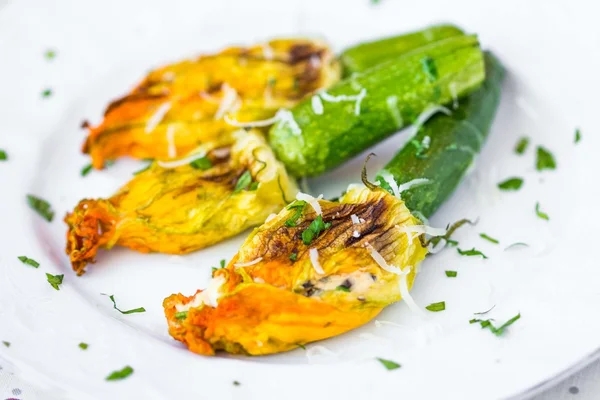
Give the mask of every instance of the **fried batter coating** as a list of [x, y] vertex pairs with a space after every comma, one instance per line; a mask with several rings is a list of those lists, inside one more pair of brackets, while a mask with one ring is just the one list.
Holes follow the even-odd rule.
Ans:
[[256, 121], [272, 117], [278, 109], [291, 107], [308, 94], [330, 85], [339, 79], [340, 71], [339, 64], [330, 49], [320, 41], [304, 39], [281, 39], [247, 48], [232, 47], [214, 55], [208, 55], [166, 66], [153, 71], [135, 88], [127, 95], [112, 102], [106, 109], [102, 123], [95, 127], [87, 126], [89, 134], [82, 151], [91, 155], [93, 167], [100, 169], [106, 161], [125, 156], [140, 158], [173, 159], [185, 155], [203, 143], [214, 140], [237, 129], [223, 119], [227, 115], [240, 121]]
[[[349, 191], [337, 202], [319, 200], [325, 228], [307, 244], [305, 231], [319, 218], [311, 206], [296, 202], [285, 208], [273, 219], [256, 228], [227, 267], [215, 271], [208, 288], [189, 297], [174, 293], [163, 302], [171, 336], [187, 345], [191, 351], [205, 355], [213, 355], [217, 350], [252, 355], [263, 355], [287, 351], [307, 343], [335, 336], [360, 326], [371, 320], [385, 307], [402, 299], [400, 285], [406, 285], [406, 290], [410, 289], [415, 278], [417, 264], [423, 260], [427, 251], [418, 240], [412, 240], [399, 227], [419, 224], [401, 200], [380, 189], [354, 188]], [[372, 254], [381, 255], [388, 265], [383, 269]], [[311, 249], [317, 249], [319, 269], [311, 258]]]
[[232, 143], [211, 143], [199, 148], [197, 155], [188, 157], [182, 161], [164, 162], [154, 162], [149, 169], [138, 174], [110, 199], [83, 200], [64, 218], [68, 226], [66, 251], [77, 274], [83, 274], [88, 263], [93, 262], [99, 248], [109, 249], [115, 245], [124, 246], [142, 252], [158, 252], [172, 254], [185, 254], [211, 245], [262, 223], [268, 215], [279, 210], [293, 198], [297, 191], [295, 182], [289, 178], [282, 164], [276, 160], [260, 132], [240, 130], [232, 134]]

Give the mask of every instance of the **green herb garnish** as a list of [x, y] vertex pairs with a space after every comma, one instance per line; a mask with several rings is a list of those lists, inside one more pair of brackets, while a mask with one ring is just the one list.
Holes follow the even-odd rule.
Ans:
[[498, 186], [501, 190], [510, 191], [515, 191], [520, 189], [524, 181], [522, 178], [514, 177], [506, 180], [498, 184]]
[[541, 171], [546, 169], [550, 169], [552, 170], [556, 169], [556, 163], [553, 155], [546, 149], [540, 146], [537, 147], [537, 151], [536, 170]]
[[220, 268], [224, 268], [226, 264], [226, 260], [225, 259], [221, 259], [220, 262]]
[[82, 342], [80, 343], [79, 343], [78, 347], [83, 350], [87, 350], [89, 346], [87, 343]]
[[504, 330], [515, 322], [521, 317], [520, 313], [514, 317], [509, 320], [499, 327], [497, 328], [493, 326], [491, 319], [486, 320], [476, 319], [472, 319], [468, 322], [471, 324], [476, 323], [480, 323], [482, 328], [489, 328], [491, 332], [497, 336], [501, 336], [504, 332]]
[[401, 365], [393, 361], [380, 358], [377, 358], [378, 361], [388, 370], [392, 370], [397, 369], [401, 367]]
[[441, 301], [443, 302], [433, 303], [425, 307], [428, 310], [433, 312], [437, 312], [444, 311], [445, 309], [445, 301]]
[[8, 156], [6, 152], [5, 151], [0, 149], [0, 161], [4, 161], [8, 160]]
[[56, 52], [53, 50], [47, 50], [45, 53], [45, 58], [48, 60], [53, 60], [56, 56]]
[[447, 277], [453, 277], [451, 278], [457, 277], [457, 271], [450, 270], [446, 270], [445, 273]]
[[121, 380], [126, 378], [131, 375], [134, 371], [130, 366], [126, 366], [121, 370], [113, 371], [110, 375], [106, 377], [107, 382], [108, 381]]
[[305, 245], [309, 245], [322, 231], [327, 229], [331, 227], [331, 223], [324, 223], [321, 215], [318, 215], [316, 219], [312, 221], [308, 228], [302, 232], [302, 240]]
[[7, 341], [2, 341], [3, 345], [8, 348], [9, 346], [10, 348], [11, 343]]
[[520, 155], [524, 154], [528, 147], [529, 143], [529, 138], [527, 137], [522, 137], [517, 143], [514, 149], [515, 153]]
[[292, 253], [291, 255], [290, 253], [289, 259], [294, 262], [297, 260], [297, 253]]
[[350, 292], [350, 288], [347, 288], [349, 287], [342, 285], [340, 285], [336, 287], [336, 291]]
[[48, 283], [56, 290], [60, 290], [58, 286], [62, 284], [64, 278], [64, 274], [57, 275], [53, 275], [48, 273], [46, 273]]
[[252, 177], [251, 172], [247, 170], [242, 174], [238, 180], [234, 189], [234, 193], [235, 193], [239, 192], [248, 188], [248, 187], [252, 182]]
[[579, 128], [577, 128], [575, 132], [575, 136], [574, 143], [579, 143], [581, 139], [581, 132]]
[[88, 164], [82, 168], [80, 173], [82, 177], [84, 177], [89, 174], [92, 170], [93, 168], [92, 164]]
[[37, 268], [41, 265], [38, 262], [33, 259], [29, 258], [25, 256], [19, 256], [18, 259], [25, 264], [29, 265], [35, 268]]
[[31, 195], [27, 195], [27, 200], [30, 207], [34, 210], [41, 216], [49, 222], [53, 220], [54, 215], [54, 211], [51, 209], [51, 205], [46, 201], [38, 197]]
[[304, 350], [306, 350], [306, 348], [304, 344], [299, 343], [296, 345]]
[[454, 247], [458, 245], [459, 244], [458, 241], [450, 239], [446, 239], [446, 246], [449, 246]]
[[545, 220], [549, 220], [550, 219], [548, 215], [540, 210], [540, 206], [539, 202], [537, 202], [535, 208], [536, 213], [538, 217]]
[[436, 81], [438, 78], [438, 72], [433, 58], [427, 56], [421, 59], [422, 68], [426, 75], [429, 81], [432, 82]]
[[52, 94], [52, 90], [48, 88], [48, 89], [43, 90], [42, 95], [43, 98], [46, 98], [51, 96]]
[[480, 237], [490, 242], [495, 244], [499, 244], [499, 242], [498, 240], [491, 237], [484, 233], [480, 233]]
[[417, 141], [419, 140], [414, 139], [410, 142], [416, 149], [415, 157], [419, 158], [420, 159], [426, 159], [429, 157], [423, 154], [429, 149], [430, 145], [430, 140], [431, 140], [429, 136], [425, 136], [422, 141]]
[[203, 157], [198, 158], [189, 163], [192, 168], [204, 171], [207, 170], [213, 166], [212, 162], [211, 161], [207, 156], [203, 156]]
[[114, 297], [114, 295], [109, 295], [109, 297], [113, 304], [114, 308], [122, 314], [130, 314], [137, 313], [146, 312], [145, 308], [143, 307], [141, 307], [125, 311], [120, 310], [117, 306]]
[[187, 318], [188, 312], [189, 311], [183, 311], [179, 312], [176, 312], [174, 315], [175, 318], [179, 320]]
[[296, 200], [286, 208], [289, 210], [291, 210], [295, 209], [295, 213], [287, 220], [284, 222], [285, 226], [290, 227], [295, 227], [299, 218], [300, 218], [303, 212], [305, 205], [307, 204], [306, 201], [302, 201]]
[[485, 259], [489, 258], [486, 256], [480, 251], [473, 248], [470, 250], [463, 250], [459, 248], [457, 248], [457, 250], [460, 255], [471, 256], [481, 256]]
[[239, 386], [242, 384], [238, 381], [233, 381], [233, 385], [235, 386]]

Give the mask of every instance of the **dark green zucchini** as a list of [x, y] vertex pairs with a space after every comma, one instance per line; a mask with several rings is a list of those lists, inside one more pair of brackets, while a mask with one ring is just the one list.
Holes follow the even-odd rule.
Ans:
[[437, 25], [415, 32], [408, 33], [403, 35], [362, 43], [344, 50], [340, 57], [344, 72], [344, 76], [349, 76], [353, 73], [358, 73], [397, 56], [414, 50], [437, 41], [464, 34], [462, 30], [457, 27], [450, 25]]
[[[428, 182], [411, 188], [401, 193], [401, 196], [411, 211], [420, 213], [426, 217], [431, 216], [453, 192], [473, 162], [487, 137], [500, 100], [501, 85], [505, 71], [497, 58], [487, 51], [485, 55], [486, 79], [480, 89], [460, 101], [458, 108], [452, 111], [452, 115], [437, 114], [424, 124], [413, 139], [378, 173], [376, 179], [386, 190], [393, 192], [388, 182], [391, 175], [397, 184], [401, 185], [416, 179], [426, 178]], [[429, 147], [423, 146], [424, 141], [429, 141]]]
[[[477, 88], [485, 77], [483, 58], [476, 36], [457, 36], [434, 43], [388, 61], [342, 81], [329, 90], [306, 99], [291, 110], [291, 114], [274, 125], [269, 132], [269, 141], [278, 158], [285, 164], [289, 172], [297, 177], [318, 175], [341, 164], [355, 155], [415, 121], [422, 112], [433, 105], [450, 103], [454, 98], [468, 94]], [[341, 96], [354, 96], [354, 101], [331, 101]], [[322, 114], [314, 103], [315, 99], [322, 105]]]

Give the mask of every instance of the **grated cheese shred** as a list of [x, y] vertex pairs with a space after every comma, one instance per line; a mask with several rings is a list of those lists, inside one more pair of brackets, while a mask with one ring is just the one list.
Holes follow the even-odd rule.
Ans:
[[312, 247], [309, 251], [309, 256], [311, 263], [317, 274], [324, 275], [325, 273], [320, 264], [318, 256], [318, 250]]

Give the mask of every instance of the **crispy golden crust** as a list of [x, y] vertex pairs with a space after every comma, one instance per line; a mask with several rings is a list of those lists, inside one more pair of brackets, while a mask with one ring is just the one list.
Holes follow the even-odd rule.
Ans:
[[83, 147], [84, 152], [90, 154], [95, 168], [102, 168], [106, 160], [110, 160], [125, 156], [141, 158], [172, 159], [186, 154], [202, 143], [220, 138], [236, 129], [224, 121], [225, 114], [240, 121], [260, 120], [272, 117], [278, 109], [291, 107], [306, 95], [329, 85], [339, 79], [339, 66], [332, 52], [322, 42], [300, 39], [277, 40], [247, 48], [230, 48], [216, 54], [174, 64], [153, 71], [129, 94], [112, 102], [107, 108], [102, 123], [95, 127], [87, 125], [89, 135]]
[[[234, 133], [231, 144], [225, 145], [210, 144], [205, 149], [213, 167], [203, 170], [194, 168], [187, 163], [175, 168], [166, 168], [155, 162], [151, 168], [137, 175], [110, 199], [84, 200], [64, 219], [68, 226], [66, 252], [70, 256], [73, 268], [80, 276], [88, 262], [93, 262], [99, 248], [110, 248], [115, 245], [124, 246], [142, 252], [159, 252], [171, 254], [184, 254], [216, 243], [263, 222], [269, 214], [277, 211], [295, 196], [297, 190], [294, 181], [288, 177], [283, 166], [276, 160], [261, 134], [255, 131], [247, 132], [243, 130]], [[235, 189], [244, 175], [252, 180], [246, 187]]]
[[[227, 268], [216, 271], [212, 280], [224, 279], [224, 283], [220, 286], [218, 305], [202, 304], [197, 297], [204, 294], [201, 290], [194, 296], [173, 295], [165, 299], [164, 305], [171, 335], [186, 344], [191, 351], [212, 356], [216, 350], [254, 355], [269, 354], [289, 350], [303, 344], [335, 336], [368, 322], [386, 306], [401, 299], [399, 280], [406, 279], [409, 289], [415, 277], [417, 264], [424, 258], [426, 251], [417, 239], [409, 243], [408, 236], [396, 227], [413, 225], [418, 222], [405, 207], [404, 203], [382, 190], [352, 189], [338, 202], [320, 201], [323, 221], [332, 225], [307, 245], [302, 242], [302, 234], [316, 218], [315, 212], [307, 204], [295, 226], [285, 226], [297, 209], [285, 209], [276, 217], [255, 230], [242, 246]], [[384, 270], [375, 261], [371, 254], [372, 248], [382, 255], [388, 264], [403, 268], [412, 267], [405, 277]], [[318, 273], [310, 258], [310, 249], [317, 249], [319, 262], [324, 273]], [[351, 218], [353, 214], [365, 221], [355, 225]], [[176, 313], [187, 310], [187, 315]]]

